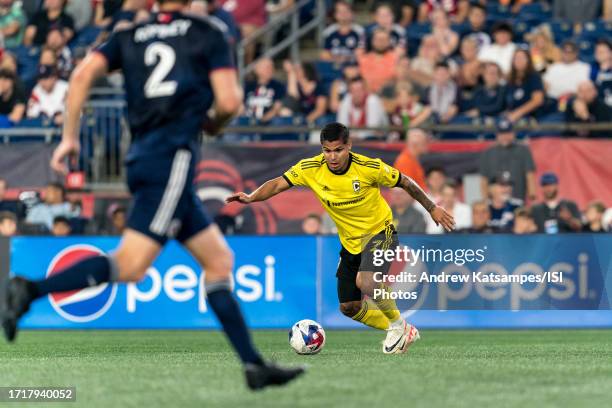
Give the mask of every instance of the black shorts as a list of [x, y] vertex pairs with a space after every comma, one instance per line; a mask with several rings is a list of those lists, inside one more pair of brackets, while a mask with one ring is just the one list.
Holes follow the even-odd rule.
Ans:
[[338, 298], [340, 303], [362, 300], [362, 294], [356, 283], [356, 279], [358, 272], [362, 271], [367, 272], [380, 272], [387, 274], [391, 266], [392, 262], [383, 262], [381, 266], [374, 265], [376, 250], [395, 249], [399, 244], [396, 229], [392, 225], [373, 237], [365, 244], [364, 250], [358, 254], [352, 254], [343, 247], [340, 252], [340, 259], [337, 270], [336, 276], [338, 280], [337, 285]]
[[180, 242], [184, 242], [209, 226], [211, 221], [195, 192], [193, 183], [196, 163], [196, 158], [194, 153], [188, 149], [179, 149], [172, 155], [162, 155], [133, 161], [127, 164], [127, 173], [128, 185], [133, 197], [132, 205], [128, 217], [127, 226], [148, 236], [163, 246], [169, 238], [175, 238]]

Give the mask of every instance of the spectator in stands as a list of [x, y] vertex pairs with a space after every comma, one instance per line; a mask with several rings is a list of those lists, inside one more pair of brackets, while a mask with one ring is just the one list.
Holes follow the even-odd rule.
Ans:
[[561, 60], [561, 51], [555, 44], [553, 34], [549, 24], [541, 24], [533, 29], [530, 33], [525, 36], [526, 39], [529, 43], [529, 49], [534, 68], [538, 73], [543, 73], [547, 70], [548, 66]]
[[284, 68], [287, 74], [287, 97], [284, 104], [285, 108], [281, 113], [286, 116], [293, 114], [303, 115], [308, 123], [313, 123], [325, 114], [327, 109], [327, 99], [322, 86], [319, 81], [315, 66], [311, 63], [295, 64], [285, 61]]
[[364, 47], [365, 43], [365, 34], [364, 29], [353, 21], [353, 13], [351, 4], [345, 1], [337, 1], [334, 5], [334, 15], [335, 23], [326, 28], [323, 33], [324, 39], [324, 48], [321, 52], [320, 59], [328, 61], [332, 61], [339, 64], [355, 60], [355, 50], [359, 47]]
[[72, 71], [73, 67], [72, 53], [69, 47], [68, 47], [62, 31], [56, 28], [49, 29], [49, 31], [45, 45], [45, 47], [53, 52], [56, 57], [56, 65], [61, 79], [68, 80]]
[[72, 230], [70, 222], [68, 218], [64, 216], [57, 216], [53, 219], [53, 223], [51, 231], [52, 235], [56, 237], [64, 237], [70, 235]]
[[282, 101], [285, 97], [286, 91], [286, 86], [279, 81], [273, 78], [274, 74], [274, 62], [269, 58], [262, 58], [257, 63], [255, 70], [256, 81], [250, 81], [245, 84], [245, 115], [263, 123], [267, 123], [271, 120], [279, 115], [282, 108]]
[[0, 123], [10, 126], [20, 122], [25, 115], [26, 97], [22, 89], [17, 87], [15, 75], [11, 72], [4, 69], [0, 69]]
[[13, 0], [0, 0], [0, 31], [4, 39], [4, 46], [7, 48], [14, 48], [20, 46], [22, 43], [25, 30], [26, 20], [20, 3]]
[[389, 41], [390, 45], [386, 48], [399, 48], [405, 52], [406, 38], [405, 29], [400, 25], [395, 23], [395, 17], [391, 3], [382, 2], [382, 3], [375, 4], [374, 13], [374, 24], [368, 26], [366, 31], [367, 39], [367, 46], [368, 50], [374, 49], [374, 37], [376, 32], [381, 30], [386, 31], [389, 35]]
[[18, 225], [17, 220], [17, 216], [12, 212], [4, 211], [0, 211], [0, 236], [5, 237], [11, 237], [17, 235]]
[[[592, 81], [586, 80], [579, 84], [576, 96], [570, 99], [568, 105], [566, 112], [566, 121], [571, 123], [576, 122], [588, 123], [607, 122], [612, 120], [612, 107], [608, 106], [602, 99], [598, 97], [598, 91]], [[581, 137], [610, 137], [610, 130], [595, 131], [581, 130], [576, 133]]]
[[446, 13], [443, 9], [435, 9], [430, 15], [432, 26], [432, 34], [431, 34], [438, 44], [438, 47], [443, 57], [450, 57], [455, 51], [459, 44], [459, 35], [451, 29], [450, 22]]
[[455, 104], [457, 93], [457, 86], [451, 77], [450, 69], [448, 63], [444, 62], [440, 62], [436, 64], [434, 72], [434, 80], [428, 92], [428, 104], [432, 112], [440, 122], [445, 123], [449, 122], [457, 113], [457, 108]]
[[393, 2], [394, 6], [395, 6], [394, 15], [397, 16], [398, 24], [403, 27], [407, 27], [414, 22], [417, 16], [418, 10], [418, 0], [397, 0]]
[[105, 30], [107, 34], [140, 20], [145, 19], [148, 15], [148, 8], [146, 0], [124, 0], [120, 9], [114, 12], [110, 21]]
[[410, 82], [401, 82], [397, 84], [394, 102], [390, 107], [390, 118], [392, 125], [407, 128], [410, 126], [417, 127], [421, 125], [428, 120], [431, 114], [431, 108], [419, 102], [419, 98], [414, 91]]
[[80, 213], [79, 208], [73, 208], [73, 205], [66, 200], [66, 192], [64, 186], [60, 183], [51, 183], [46, 186], [43, 202], [37, 204], [29, 209], [26, 218], [26, 222], [30, 224], [40, 224], [46, 226], [51, 231], [53, 227], [53, 220], [58, 216], [63, 216], [67, 218], [78, 217]]
[[[218, 0], [217, 3], [226, 11], [232, 14], [233, 18], [240, 28], [242, 38], [248, 38], [257, 30], [265, 25], [267, 20], [266, 4], [266, 0]], [[256, 43], [252, 41], [245, 49], [245, 60], [248, 64], [255, 59]]]
[[59, 79], [57, 70], [54, 66], [46, 65], [39, 66], [37, 85], [34, 88], [28, 102], [27, 113], [28, 118], [42, 118], [49, 121], [58, 126], [63, 123], [64, 106], [68, 88], [68, 84], [66, 81]]
[[8, 187], [7, 180], [0, 178], [0, 212], [11, 212], [17, 215], [18, 211], [18, 202], [10, 200], [5, 200], [6, 191]]
[[495, 118], [506, 110], [506, 88], [502, 83], [503, 75], [498, 64], [491, 62], [484, 64], [483, 79], [483, 84], [475, 90], [473, 101], [473, 109], [469, 110], [465, 114], [471, 117], [491, 118]]
[[57, 28], [62, 31], [67, 42], [73, 38], [74, 34], [74, 21], [71, 16], [65, 13], [64, 9], [66, 4], [66, 0], [44, 0], [44, 8], [32, 16], [25, 31], [24, 41], [24, 45], [29, 46], [40, 46], [44, 44], [51, 28]]
[[[468, 228], [472, 225], [471, 212], [470, 206], [460, 201], [457, 195], [457, 188], [455, 184], [447, 182], [442, 189], [441, 200], [441, 206], [444, 208], [453, 216], [456, 223], [456, 229], [463, 229]], [[437, 227], [443, 232], [443, 230], [441, 225]]]
[[487, 201], [482, 200], [472, 203], [471, 210], [472, 223], [471, 227], [466, 228], [458, 231], [458, 232], [469, 233], [495, 233], [499, 231], [495, 228], [490, 225], [490, 219], [491, 215]]
[[536, 115], [539, 109], [544, 103], [545, 98], [544, 91], [544, 87], [540, 75], [534, 70], [532, 60], [527, 50], [520, 49], [515, 52], [512, 62], [512, 68], [509, 76], [507, 90], [507, 117], [512, 123], [516, 122], [522, 118]]
[[[459, 3], [468, 3], [469, 8], [469, 3], [465, 0], [422, 0], [419, 8], [419, 14], [418, 16], [419, 22], [424, 23], [429, 22], [430, 16], [436, 9], [441, 9], [447, 13], [447, 14], [452, 16], [455, 21], [459, 10]], [[459, 16], [458, 20], [461, 22], [465, 17], [467, 13], [465, 6], [461, 6], [464, 16]]]
[[472, 37], [467, 36], [461, 42], [459, 56], [453, 60], [458, 66], [457, 79], [458, 85], [475, 86], [478, 82], [481, 72], [481, 63], [478, 59], [478, 46], [476, 40]]
[[110, 229], [108, 232], [109, 235], [113, 235], [118, 236], [122, 235], [127, 226], [127, 210], [123, 205], [115, 204], [110, 207], [108, 212], [110, 221]]
[[492, 179], [489, 188], [489, 199], [490, 225], [498, 231], [511, 231], [513, 226], [515, 210], [523, 205], [523, 201], [512, 197], [512, 186], [509, 173], [505, 172]]
[[537, 232], [537, 227], [534, 220], [530, 210], [524, 207], [516, 209], [513, 214], [514, 220], [512, 228], [512, 232], [517, 235], [526, 234], [531, 234]]
[[445, 172], [442, 167], [433, 167], [427, 170], [426, 176], [426, 180], [427, 190], [429, 195], [434, 202], [439, 205], [441, 201], [442, 191], [443, 187], [447, 182], [447, 177]]
[[420, 156], [427, 151], [429, 135], [424, 131], [417, 128], [413, 128], [408, 131], [408, 133], [405, 146], [396, 159], [394, 166], [398, 170], [405, 175], [413, 179], [421, 188], [425, 189], [426, 187], [424, 171], [419, 161]]
[[[382, 101], [376, 94], [369, 92], [362, 77], [356, 77], [349, 84], [349, 92], [343, 99], [338, 110], [337, 117], [337, 121], [345, 125], [351, 129], [358, 127], [384, 127], [388, 125], [388, 119]], [[364, 139], [383, 136], [380, 132], [362, 131], [351, 131], [351, 136], [355, 139]]]
[[52, 50], [50, 48], [44, 47], [43, 47], [40, 54], [39, 59], [39, 64], [38, 62], [39, 67], [42, 66], [49, 66], [56, 67], [58, 62], [57, 58], [57, 54]]
[[5, 51], [2, 53], [2, 57], [0, 61], [0, 69], [3, 69], [13, 73], [13, 74], [17, 75], [18, 65], [17, 59], [15, 55], [9, 51]]
[[462, 41], [467, 38], [468, 38], [475, 42], [477, 52], [483, 47], [491, 44], [491, 38], [488, 33], [489, 31], [487, 23], [487, 14], [486, 9], [481, 3], [475, 3], [471, 5], [468, 15], [468, 23], [467, 28], [463, 34]]
[[76, 32], [80, 31], [91, 23], [93, 12], [92, 6], [92, 2], [90, 1], [68, 0], [66, 6], [65, 10], [66, 14], [72, 17], [74, 21], [74, 28]]
[[359, 67], [357, 64], [349, 63], [343, 67], [342, 72], [343, 76], [333, 81], [331, 87], [329, 103], [329, 111], [333, 113], [337, 113], [341, 102], [344, 97], [348, 92], [348, 85], [351, 80], [360, 76]]
[[575, 202], [558, 198], [558, 187], [559, 181], [557, 175], [551, 172], [547, 172], [542, 175], [540, 179], [540, 183], [544, 198], [544, 202], [537, 204], [532, 207], [532, 213], [537, 226], [540, 233], [554, 234], [561, 232], [574, 232], [582, 230], [581, 214]]
[[553, 4], [553, 17], [557, 20], [561, 20], [568, 21], [572, 23], [582, 23], [592, 21], [600, 17], [601, 13], [601, 0], [594, 1], [572, 0], [556, 0], [552, 2]]
[[411, 67], [412, 81], [422, 87], [427, 87], [431, 85], [436, 64], [441, 61], [441, 53], [437, 42], [434, 37], [430, 35], [425, 35], [422, 40], [419, 48], [417, 57], [412, 60]]
[[401, 189], [391, 189], [391, 206], [393, 217], [393, 223], [398, 233], [403, 234], [423, 234], [426, 230], [426, 222], [424, 214], [415, 208], [415, 201], [411, 196]]
[[612, 107], [612, 45], [609, 40], [599, 39], [596, 44], [595, 49], [595, 62], [591, 67], [590, 79], [594, 82], [598, 89], [598, 92], [600, 96], [608, 106]]
[[590, 66], [582, 61], [578, 60], [578, 47], [573, 41], [565, 41], [562, 46], [561, 61], [550, 65], [543, 78], [548, 96], [557, 99], [569, 96], [576, 93], [580, 83], [589, 79], [590, 71]]
[[587, 207], [585, 214], [586, 223], [583, 226], [582, 231], [592, 233], [603, 233], [607, 232], [604, 226], [603, 221], [603, 216], [606, 210], [605, 205], [600, 201], [592, 201]]
[[512, 42], [513, 33], [510, 25], [505, 22], [498, 22], [492, 27], [492, 32], [494, 43], [489, 45], [484, 46], [480, 49], [478, 57], [481, 62], [496, 62], [501, 68], [505, 76], [510, 72], [513, 58], [516, 48], [516, 44]]
[[320, 215], [315, 213], [311, 213], [306, 216], [302, 223], [302, 233], [309, 235], [317, 235], [322, 233], [322, 220]]
[[391, 80], [396, 78], [398, 61], [401, 56], [401, 48], [394, 49], [391, 47], [389, 33], [385, 30], [381, 28], [376, 28], [372, 35], [372, 51], [365, 53], [361, 50], [358, 50], [357, 57], [361, 75], [364, 79], [370, 91], [378, 93], [384, 85]]
[[379, 92], [385, 106], [386, 111], [390, 113], [394, 111], [397, 93], [397, 88], [400, 83], [410, 83], [422, 101], [426, 95], [427, 89], [421, 87], [412, 81], [413, 75], [410, 59], [403, 55], [398, 61], [396, 69], [396, 76], [384, 85]]
[[513, 197], [523, 200], [527, 197], [531, 200], [535, 199], [535, 178], [534, 174], [535, 168], [534, 160], [528, 147], [522, 144], [516, 143], [516, 137], [510, 122], [506, 120], [500, 120], [497, 125], [496, 144], [483, 152], [480, 156], [481, 192], [483, 197], [488, 196], [489, 182], [492, 178], [508, 173], [509, 180], [513, 186]]

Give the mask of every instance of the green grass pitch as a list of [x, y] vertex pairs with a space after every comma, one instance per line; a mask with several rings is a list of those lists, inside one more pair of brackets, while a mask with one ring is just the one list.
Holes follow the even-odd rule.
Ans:
[[[185, 407], [403, 407], [610, 407], [612, 388], [612, 331], [583, 331], [561, 330], [539, 331], [445, 331], [423, 330], [421, 340], [405, 355], [382, 355], [380, 343], [384, 333], [369, 331], [328, 331], [326, 348], [317, 356], [298, 356], [289, 348], [286, 331], [257, 331], [255, 341], [267, 357], [287, 363], [308, 365], [310, 372], [290, 386], [253, 393], [247, 391], [237, 362], [220, 332], [207, 331], [23, 331], [14, 345], [0, 344], [0, 386], [77, 386], [77, 403], [34, 403], [33, 407]], [[20, 403], [0, 403], [4, 406], [27, 406]]]

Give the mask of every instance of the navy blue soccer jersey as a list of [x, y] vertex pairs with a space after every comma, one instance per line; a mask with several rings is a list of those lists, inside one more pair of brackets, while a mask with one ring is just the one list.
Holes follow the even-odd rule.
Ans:
[[132, 133], [132, 145], [127, 159], [173, 151], [179, 148], [192, 147], [200, 131], [207, 111], [212, 105], [214, 96], [209, 78], [211, 72], [218, 69], [234, 68], [232, 53], [222, 26], [216, 18], [205, 18], [176, 12], [153, 14], [149, 21], [113, 33], [108, 40], [96, 50], [107, 59], [109, 71], [121, 69], [124, 75], [130, 128]]
[[334, 56], [353, 57], [355, 50], [359, 47], [364, 47], [365, 41], [364, 29], [360, 26], [356, 24], [353, 24], [350, 31], [346, 33], [342, 33], [338, 25], [334, 23], [323, 32], [324, 38], [324, 48]]

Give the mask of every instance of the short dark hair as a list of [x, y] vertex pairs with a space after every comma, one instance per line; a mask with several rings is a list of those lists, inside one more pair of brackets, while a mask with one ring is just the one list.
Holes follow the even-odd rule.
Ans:
[[515, 218], [520, 217], [524, 217], [533, 219], [533, 216], [530, 208], [524, 207], [520, 207], [515, 209], [514, 214]]
[[444, 61], [440, 61], [435, 64], [435, 69], [439, 68], [450, 69], [448, 62]]
[[304, 72], [304, 76], [310, 81], [318, 82], [319, 78], [317, 70], [315, 64], [311, 62], [304, 62], [306, 63], [302, 63], [302, 68]]
[[322, 130], [320, 136], [320, 141], [322, 145], [326, 140], [330, 142], [340, 140], [344, 143], [347, 143], [349, 138], [349, 132], [348, 128], [344, 125], [338, 122], [333, 122], [327, 124]]
[[491, 33], [494, 34], [499, 31], [504, 31], [508, 33], [512, 36], [513, 35], [513, 31], [511, 26], [509, 23], [501, 21], [494, 24], [491, 30]]
[[479, 3], [474, 3], [473, 1], [470, 6], [470, 11], [475, 9], [479, 9], [483, 12], [485, 13], [487, 12], [486, 7]]
[[603, 38], [601, 38], [596, 41], [595, 46], [603, 45], [610, 49], [612, 49], [612, 43], [610, 40]]
[[578, 52], [578, 48], [577, 43], [571, 40], [567, 40], [562, 43], [562, 50], [568, 47], [572, 49], [572, 52], [576, 53]]
[[0, 223], [1, 223], [8, 219], [14, 221], [16, 224], [17, 220], [17, 217], [15, 213], [8, 211], [3, 211], [1, 212], [0, 213]]
[[66, 217], [61, 215], [59, 216], [54, 217], [53, 222], [54, 226], [56, 224], [62, 223], [67, 225], [70, 226], [70, 220]]
[[430, 168], [426, 171], [426, 177], [429, 177], [430, 174], [434, 172], [439, 172], [445, 175], [446, 177], [446, 173], [443, 167], [435, 166]]
[[65, 197], [66, 193], [66, 190], [64, 186], [61, 182], [51, 182], [47, 184], [47, 187], [52, 187], [61, 190], [62, 193]]

